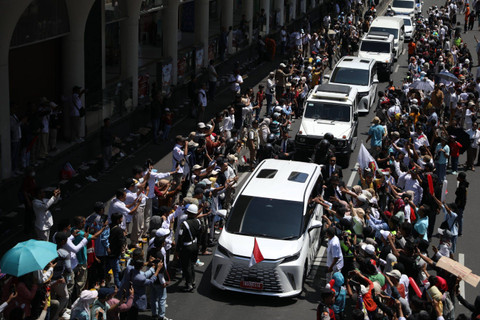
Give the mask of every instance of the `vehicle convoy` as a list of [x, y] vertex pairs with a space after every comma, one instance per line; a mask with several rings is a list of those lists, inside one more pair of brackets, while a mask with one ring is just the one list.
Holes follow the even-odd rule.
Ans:
[[376, 63], [375, 72], [386, 81], [388, 81], [393, 70], [394, 59], [395, 55], [394, 43], [394, 39], [393, 35], [383, 32], [379, 32], [371, 31], [363, 37], [359, 46], [358, 57], [365, 59], [374, 59]]
[[369, 33], [374, 32], [384, 32], [394, 35], [395, 60], [403, 53], [404, 37], [404, 22], [402, 16], [381, 16], [374, 19], [371, 24], [369, 31]]
[[325, 78], [329, 79], [328, 83], [333, 84], [343, 84], [355, 87], [358, 91], [358, 98], [366, 97], [365, 104], [360, 104], [357, 110], [361, 113], [368, 113], [376, 98], [377, 94], [377, 86], [378, 82], [375, 64], [375, 60], [367, 57], [364, 58], [352, 56], [343, 56], [337, 63], [333, 69], [331, 75], [326, 75]]
[[[267, 159], [260, 163], [239, 192], [234, 202], [224, 228], [218, 240], [218, 245], [213, 257], [211, 282], [215, 287], [226, 290], [272, 296], [285, 297], [297, 295], [302, 292], [304, 280], [310, 271], [321, 243], [320, 238], [321, 218], [323, 214], [323, 207], [319, 204], [312, 206], [310, 201], [322, 192], [321, 183], [321, 166], [311, 163], [272, 159]], [[263, 259], [252, 265], [250, 261], [256, 242]]]
[[335, 149], [335, 153], [341, 166], [348, 167], [350, 155], [355, 148], [357, 141], [358, 113], [358, 104], [366, 104], [367, 97], [359, 98], [357, 89], [348, 85], [330, 84], [322, 84], [315, 87], [309, 94], [304, 104], [304, 112], [298, 133], [297, 132], [295, 140], [296, 146], [296, 153], [300, 155], [312, 154], [317, 144], [321, 142], [324, 137], [327, 133], [331, 133], [334, 137], [333, 142]]

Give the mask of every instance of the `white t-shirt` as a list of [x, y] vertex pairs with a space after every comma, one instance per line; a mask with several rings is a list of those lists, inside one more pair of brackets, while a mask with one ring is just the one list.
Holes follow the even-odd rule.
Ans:
[[[111, 203], [109, 209], [108, 218], [109, 216], [109, 221], [111, 221], [111, 215], [115, 213], [119, 213], [123, 215], [124, 217], [120, 226], [124, 231], [126, 228], [126, 223], [129, 215], [130, 216], [130, 211], [126, 206], [125, 203], [116, 198], [111, 201]], [[130, 217], [130, 221], [131, 221], [131, 217]]]
[[340, 244], [340, 242], [337, 236], [334, 236], [333, 238], [328, 241], [327, 252], [327, 266], [330, 267], [333, 262], [334, 258], [339, 258], [335, 266], [334, 267], [334, 272], [336, 271], [340, 271], [343, 267], [344, 263], [343, 260], [343, 256]]
[[[169, 172], [165, 173], [162, 173], [150, 172], [150, 177], [148, 181], [149, 191], [146, 197], [150, 199], [155, 197], [154, 188], [156, 179], [158, 180], [163, 179], [170, 176], [170, 174]], [[148, 172], [146, 171], [145, 170], [144, 175]], [[180, 169], [179, 172], [180, 174]]]

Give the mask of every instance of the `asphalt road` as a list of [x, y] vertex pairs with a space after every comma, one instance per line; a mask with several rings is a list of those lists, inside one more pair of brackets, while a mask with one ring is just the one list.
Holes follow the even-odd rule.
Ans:
[[[265, 318], [278, 319], [314, 319], [319, 296], [317, 292], [322, 274], [321, 268], [315, 279], [308, 279], [306, 285], [306, 292], [297, 298], [281, 299], [227, 292], [223, 292], [212, 287], [209, 282], [211, 269], [210, 264], [211, 256], [201, 257], [199, 258], [205, 263], [204, 267], [196, 267], [199, 285], [198, 290], [193, 293], [178, 292], [178, 286], [176, 282], [169, 288], [167, 316], [176, 319], [186, 319], [195, 314], [196, 319], [211, 319], [215, 318], [244, 319], [252, 318], [259, 319]], [[480, 224], [479, 220], [475, 218], [474, 213], [475, 208], [480, 206], [480, 199], [479, 195], [480, 185], [478, 169], [477, 172], [467, 171], [467, 178], [470, 182], [469, 195], [465, 212], [464, 225], [464, 235], [458, 240], [456, 257], [475, 273], [480, 275], [480, 252], [475, 245], [479, 240], [477, 234]], [[352, 154], [348, 168], [344, 169], [344, 180], [350, 184], [356, 182], [358, 178], [355, 167], [359, 147], [361, 142], [366, 140], [373, 112], [371, 110], [370, 114], [360, 117], [358, 132], [358, 143], [356, 149]], [[404, 53], [397, 61], [392, 78], [396, 86], [400, 85], [406, 73], [407, 67], [406, 44]], [[468, 44], [472, 51], [476, 65], [478, 64], [474, 50], [476, 43], [473, 35], [480, 37], [480, 33], [477, 29], [461, 35]], [[456, 176], [448, 175], [448, 189], [447, 202], [453, 201], [456, 187]], [[465, 283], [461, 288], [468, 300], [473, 302], [478, 290]], [[425, 0], [424, 11], [430, 6], [438, 3], [432, 0]], [[297, 120], [292, 125], [292, 132], [296, 132], [301, 121]], [[379, 91], [387, 87], [386, 81], [378, 84]], [[456, 314], [467, 311], [462, 306], [458, 305]], [[443, 220], [441, 216], [437, 218], [437, 228]], [[465, 162], [465, 155], [461, 155], [460, 164]], [[241, 180], [247, 178], [248, 173], [242, 173]], [[437, 245], [439, 241], [435, 239], [432, 244]], [[459, 14], [458, 21], [464, 21]], [[160, 167], [163, 161], [168, 161], [164, 159], [159, 163]]]

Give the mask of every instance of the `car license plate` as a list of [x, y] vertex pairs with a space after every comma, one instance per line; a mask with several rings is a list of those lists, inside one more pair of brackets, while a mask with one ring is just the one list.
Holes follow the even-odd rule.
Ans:
[[263, 283], [259, 282], [251, 281], [241, 281], [240, 283], [240, 287], [247, 289], [258, 290], [263, 290]]

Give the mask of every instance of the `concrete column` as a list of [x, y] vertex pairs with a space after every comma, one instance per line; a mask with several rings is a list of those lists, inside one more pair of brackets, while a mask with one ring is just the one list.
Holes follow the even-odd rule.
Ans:
[[274, 9], [276, 12], [277, 25], [281, 27], [282, 26], [284, 26], [284, 0], [275, 0], [274, 3]]
[[179, 0], [165, 0], [166, 8], [162, 12], [163, 41], [163, 48], [164, 56], [172, 58], [172, 65], [171, 76], [172, 84], [175, 85], [177, 84], [178, 71], [177, 65], [178, 57], [178, 18]]
[[17, 1], [6, 1], [0, 2], [0, 12], [5, 13], [0, 20], [0, 156], [0, 177], [3, 179], [11, 177], [12, 173], [11, 158], [10, 114], [9, 77], [9, 60], [10, 42], [17, 23], [20, 17], [31, 1], [29, 0], [21, 0]]
[[302, 15], [306, 13], [307, 1], [308, 0], [301, 0], [300, 7], [300, 12]]
[[120, 33], [121, 37], [120, 41], [121, 47], [121, 67], [122, 79], [131, 79], [132, 83], [132, 104], [135, 108], [138, 104], [138, 60], [139, 38], [138, 39], [139, 30], [140, 8], [142, 0], [127, 0], [125, 4], [127, 19], [122, 20], [120, 24]]
[[290, 17], [291, 21], [293, 21], [297, 19], [296, 5], [296, 1], [295, 0], [291, 0], [289, 1], [290, 11]]
[[265, 30], [265, 35], [268, 35], [270, 30], [269, 31], [270, 25], [270, 17], [271, 13], [270, 6], [270, 0], [261, 0], [260, 7], [260, 9], [265, 9], [266, 21], [264, 32]]
[[[233, 27], [233, 0], [222, 0], [222, 13], [221, 28], [225, 27], [228, 31], [230, 27]], [[227, 48], [227, 52], [231, 54], [232, 52], [233, 54], [233, 49], [232, 45], [233, 35], [231, 31], [229, 34]]]
[[243, 7], [243, 12], [245, 15], [247, 21], [248, 27], [248, 44], [251, 44], [253, 37], [252, 38], [253, 28], [253, 4], [254, 6], [253, 0], [244, 0], [242, 7]]
[[[74, 0], [65, 0], [70, 20], [70, 34], [62, 39], [63, 77], [62, 76], [64, 96], [69, 97], [72, 93], [72, 88], [76, 85], [84, 87], [85, 83], [85, 55], [84, 48], [85, 28], [89, 13], [95, 0], [86, 0], [82, 1]], [[70, 111], [67, 106], [64, 113], [65, 135], [70, 138], [70, 126], [69, 117]], [[80, 119], [82, 119], [80, 136], [85, 136], [85, 117]], [[82, 98], [84, 104], [84, 96]]]
[[195, 0], [195, 40], [197, 44], [203, 44], [204, 56], [203, 65], [208, 67], [208, 57], [209, 23], [209, 0]]

